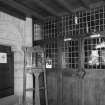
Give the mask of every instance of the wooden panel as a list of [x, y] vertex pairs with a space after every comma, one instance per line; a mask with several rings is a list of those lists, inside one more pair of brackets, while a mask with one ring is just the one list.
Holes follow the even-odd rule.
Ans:
[[105, 78], [104, 74], [105, 76], [105, 71], [103, 70], [98, 70], [100, 71], [96, 71], [88, 73], [87, 79], [86, 77], [83, 81], [83, 91], [84, 101], [84, 105], [104, 105], [105, 101], [105, 87], [104, 89], [105, 85]]
[[57, 105], [57, 73], [52, 71], [50, 72], [51, 71], [47, 72], [47, 83], [48, 97], [48, 105]]
[[94, 80], [85, 80], [83, 81], [84, 95], [84, 104], [87, 105], [95, 105], [94, 91]]
[[42, 72], [41, 74], [40, 72], [39, 79], [39, 87], [40, 91], [39, 89], [40, 93], [40, 105], [46, 105], [45, 94], [45, 90], [44, 77], [44, 72]]
[[63, 89], [63, 105], [104, 105], [105, 101], [105, 79], [104, 75], [105, 75], [104, 71], [95, 71], [93, 72], [89, 71], [91, 72], [87, 73], [85, 78], [83, 79], [81, 79], [74, 77], [67, 76], [63, 75], [62, 87]]
[[67, 75], [53, 71], [54, 72], [48, 72], [47, 75], [47, 81], [48, 95], [48, 99], [49, 105], [104, 105], [105, 101], [105, 71], [103, 70], [89, 70], [91, 71], [87, 71], [87, 73], [83, 79], [76, 77], [71, 77], [71, 75]]
[[48, 96], [48, 101], [49, 105], [104, 105], [105, 103], [105, 70], [87, 70], [86, 73], [85, 77], [83, 79], [78, 77], [71, 77], [71, 75], [62, 74], [61, 72], [52, 71], [47, 72], [47, 80]]
[[82, 97], [81, 99], [82, 95], [82, 80], [74, 78], [63, 76], [63, 105], [78, 105], [76, 104], [81, 105], [82, 105]]

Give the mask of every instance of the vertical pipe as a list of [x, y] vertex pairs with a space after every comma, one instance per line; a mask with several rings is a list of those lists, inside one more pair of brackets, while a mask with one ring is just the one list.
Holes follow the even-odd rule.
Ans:
[[46, 70], [45, 68], [46, 64], [45, 54], [46, 56], [45, 51], [45, 49], [43, 49], [44, 51], [43, 60], [44, 60], [43, 64], [44, 62], [43, 66], [44, 72], [44, 79], [45, 91], [45, 97], [46, 105], [48, 105], [48, 99], [47, 94], [48, 96], [47, 91], [47, 83]]
[[25, 59], [27, 47], [26, 49], [25, 47], [24, 52], [24, 65], [23, 78], [23, 105], [25, 105], [26, 101], [26, 76], [25, 72], [26, 66], [25, 68], [26, 64], [26, 59]]
[[35, 105], [40, 105], [40, 99], [39, 86], [39, 76], [40, 72], [36, 72], [38, 73], [34, 72], [35, 78]]

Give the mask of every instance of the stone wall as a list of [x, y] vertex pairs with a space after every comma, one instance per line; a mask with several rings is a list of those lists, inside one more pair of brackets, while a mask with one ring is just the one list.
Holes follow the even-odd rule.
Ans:
[[[27, 17], [26, 16], [26, 20], [22, 20], [18, 18], [12, 16], [6, 13], [2, 12], [0, 12], [0, 45], [4, 45], [11, 46], [11, 48], [14, 53], [14, 95], [12, 96], [7, 97], [0, 99], [0, 105], [14, 105], [16, 103], [20, 103], [18, 104], [22, 103], [23, 87], [23, 78], [24, 62], [24, 51], [21, 49], [24, 47], [31, 47], [32, 45], [32, 19]], [[30, 76], [28, 76], [27, 81], [27, 87], [32, 87], [32, 83], [28, 81], [33, 78]], [[32, 93], [28, 93], [27, 96], [30, 99], [32, 99]]]

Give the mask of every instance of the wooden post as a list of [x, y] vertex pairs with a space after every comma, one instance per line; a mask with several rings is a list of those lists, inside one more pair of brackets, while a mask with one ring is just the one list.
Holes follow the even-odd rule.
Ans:
[[33, 71], [35, 78], [35, 105], [40, 105], [40, 98], [39, 85], [39, 76], [42, 71], [43, 70], [38, 70], [40, 69], [36, 70], [33, 70]]

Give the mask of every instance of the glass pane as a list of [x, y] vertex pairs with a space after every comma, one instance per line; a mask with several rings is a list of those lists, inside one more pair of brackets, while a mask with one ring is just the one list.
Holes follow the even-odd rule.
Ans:
[[41, 40], [42, 40], [42, 25], [40, 24], [34, 24], [34, 38], [33, 36], [34, 40], [34, 41]]
[[53, 43], [46, 44], [46, 49], [45, 47], [46, 51], [46, 59], [50, 59], [52, 62], [52, 68], [55, 68], [57, 65], [57, 60], [58, 52], [57, 54], [58, 49], [57, 42], [54, 41]]
[[[90, 69], [105, 69], [105, 38], [103, 37], [99, 37], [101, 38], [94, 38], [90, 39], [89, 37], [89, 39], [85, 39], [84, 44], [84, 51], [85, 59], [84, 62], [85, 60], [84, 64], [85, 62], [84, 66], [85, 68]], [[85, 43], [88, 42], [90, 43]]]
[[68, 41], [64, 42], [64, 62], [62, 63], [65, 63], [65, 68], [70, 68], [77, 69], [78, 68], [79, 58], [79, 45], [78, 40], [70, 40], [72, 41]]
[[52, 38], [56, 38], [57, 36], [57, 18], [55, 17], [54, 17], [47, 19], [47, 20], [43, 25], [43, 32], [44, 30], [43, 37], [45, 39]]

